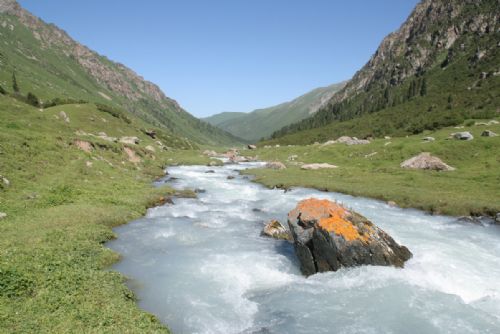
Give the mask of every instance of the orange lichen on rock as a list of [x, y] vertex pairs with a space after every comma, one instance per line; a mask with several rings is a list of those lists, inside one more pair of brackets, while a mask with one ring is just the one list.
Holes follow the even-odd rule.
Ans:
[[[370, 239], [370, 235], [359, 231], [359, 227], [354, 224], [350, 219], [352, 216], [351, 212], [339, 204], [328, 200], [322, 200], [311, 198], [300, 202], [296, 209], [301, 215], [300, 220], [304, 222], [312, 221], [316, 221], [318, 226], [327, 231], [341, 236], [348, 241], [360, 240], [367, 243]], [[370, 230], [372, 229], [368, 226], [366, 226]]]

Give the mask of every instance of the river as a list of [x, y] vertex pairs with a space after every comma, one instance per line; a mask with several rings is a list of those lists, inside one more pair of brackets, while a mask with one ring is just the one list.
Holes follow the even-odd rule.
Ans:
[[[203, 188], [196, 199], [174, 199], [175, 205], [167, 205], [150, 209], [145, 217], [114, 229], [119, 238], [107, 244], [124, 258], [112, 268], [130, 277], [129, 284], [139, 298], [139, 306], [156, 315], [176, 333], [451, 333], [500, 333], [500, 227], [457, 223], [455, 218], [429, 215], [417, 210], [391, 207], [383, 202], [364, 198], [300, 188], [287, 192], [268, 189], [239, 174], [238, 170], [261, 165], [257, 162], [219, 167], [185, 166], [169, 168], [169, 184], [176, 188]], [[412, 251], [413, 257], [404, 268], [366, 266], [319, 274], [306, 278], [301, 276], [291, 243], [260, 237], [264, 222], [274, 218], [286, 224], [286, 216], [299, 200], [311, 197], [337, 200], [367, 217]]]

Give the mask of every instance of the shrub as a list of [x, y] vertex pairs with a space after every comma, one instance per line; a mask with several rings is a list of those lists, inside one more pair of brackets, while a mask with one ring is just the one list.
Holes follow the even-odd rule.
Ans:
[[41, 106], [40, 105], [40, 102], [37, 96], [30, 92], [29, 91], [26, 97], [26, 102], [31, 105], [37, 107]]

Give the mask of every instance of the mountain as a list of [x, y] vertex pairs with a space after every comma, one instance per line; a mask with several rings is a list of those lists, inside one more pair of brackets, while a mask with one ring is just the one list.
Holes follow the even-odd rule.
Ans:
[[286, 127], [274, 133], [272, 137], [281, 142], [294, 143], [298, 142], [309, 143], [343, 135], [355, 135], [361, 137], [391, 135], [405, 135], [457, 124], [468, 118], [484, 118], [498, 115], [500, 103], [500, 34], [499, 19], [500, 7], [497, 0], [425, 0], [420, 2], [400, 29], [386, 37], [366, 65], [356, 73], [343, 89], [332, 97], [314, 116]]
[[338, 91], [345, 85], [345, 81], [341, 83], [335, 84], [326, 87], [318, 88], [291, 101], [269, 108], [259, 109], [249, 113], [233, 112], [225, 112], [203, 119], [207, 122], [248, 141], [252, 142], [268, 137], [275, 131], [285, 126], [309, 117], [315, 113]]
[[230, 144], [240, 141], [231, 135], [195, 118], [180, 107], [178, 103], [164, 94], [158, 86], [145, 80], [126, 66], [112, 61], [75, 41], [65, 32], [52, 24], [48, 24], [26, 11], [14, 0], [0, 0], [0, 85], [5, 90], [11, 87], [14, 72], [21, 93], [26, 94], [30, 92], [46, 103], [53, 99], [69, 99], [100, 103], [127, 110], [150, 124], [163, 128], [173, 135], [191, 140], [195, 142], [209, 144]]

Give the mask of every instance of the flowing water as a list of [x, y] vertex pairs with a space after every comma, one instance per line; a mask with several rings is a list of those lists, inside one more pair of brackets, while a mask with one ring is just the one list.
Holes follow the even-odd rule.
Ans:
[[[175, 199], [175, 205], [167, 205], [149, 210], [146, 217], [115, 229], [119, 238], [108, 245], [123, 255], [123, 260], [113, 267], [129, 277], [131, 286], [138, 296], [140, 306], [156, 315], [176, 333], [500, 333], [500, 227], [456, 223], [452, 217], [431, 216], [419, 211], [391, 207], [382, 202], [358, 197], [299, 188], [286, 193], [282, 190], [270, 190], [249, 181], [247, 177], [239, 175], [238, 170], [259, 165], [254, 163], [219, 167], [187, 166], [170, 168], [171, 184], [177, 188], [203, 188], [197, 199]], [[342, 202], [367, 217], [411, 250], [414, 255], [404, 268], [365, 266], [305, 277], [300, 274], [292, 245], [286, 242], [260, 237], [260, 231], [267, 220], [274, 218], [286, 223], [286, 216], [299, 200], [311, 197], [326, 198]], [[229, 174], [236, 178], [228, 181]], [[210, 169], [216, 173], [206, 173]]]

